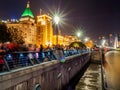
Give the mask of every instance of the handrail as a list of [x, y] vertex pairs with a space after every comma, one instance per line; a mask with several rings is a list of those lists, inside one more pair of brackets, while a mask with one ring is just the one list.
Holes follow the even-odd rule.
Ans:
[[101, 71], [102, 83], [102, 90], [109, 90], [106, 84], [105, 74], [103, 68], [104, 58], [105, 60], [104, 55], [104, 53], [102, 51], [102, 55], [101, 66]]
[[[3, 58], [4, 62], [4, 70], [2, 72], [7, 71], [8, 71], [19, 68], [24, 67], [30, 66], [32, 65], [39, 64], [44, 62], [53, 60], [57, 60], [57, 58], [58, 58], [56, 54], [56, 50], [52, 50], [48, 51], [41, 52], [31, 51], [27, 51], [15, 52], [11, 52], [7, 53], [4, 55], [3, 56], [4, 60]], [[71, 56], [77, 54], [87, 53], [89, 51], [85, 50], [66, 50], [62, 51], [61, 49], [61, 51], [65, 57]], [[0, 72], [1, 73], [1, 70]]]

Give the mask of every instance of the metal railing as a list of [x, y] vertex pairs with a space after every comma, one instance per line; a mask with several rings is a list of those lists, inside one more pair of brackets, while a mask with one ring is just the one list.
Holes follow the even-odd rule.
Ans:
[[[37, 52], [31, 52], [27, 51], [19, 52], [15, 52], [7, 53], [4, 55], [3, 56], [4, 63], [3, 70], [1, 71], [0, 72], [9, 71], [15, 69], [19, 68], [24, 67], [30, 66], [42, 63], [47, 61], [56, 60], [57, 60], [56, 50], [49, 50], [51, 51]], [[72, 55], [79, 54], [87, 53], [89, 51], [85, 50], [78, 50], [74, 49], [76, 50], [62, 50], [64, 51], [60, 50], [62, 51], [64, 56], [67, 57]]]
[[101, 71], [102, 83], [102, 90], [109, 90], [109, 88], [107, 86], [105, 73], [103, 64], [104, 62], [105, 56], [104, 58], [104, 53], [102, 51], [102, 55], [101, 66]]

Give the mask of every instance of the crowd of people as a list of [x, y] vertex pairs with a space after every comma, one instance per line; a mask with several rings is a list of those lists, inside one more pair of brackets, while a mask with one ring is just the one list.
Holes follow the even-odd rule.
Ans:
[[[4, 57], [9, 53], [24, 52], [39, 52], [39, 56], [41, 57], [42, 56], [42, 52], [49, 52], [51, 56], [52, 54], [53, 56], [53, 52], [55, 56], [58, 61], [60, 57], [61, 59], [60, 54], [62, 57], [62, 59], [64, 59], [63, 54], [64, 56], [64, 50], [67, 50], [65, 51], [69, 50], [73, 50], [73, 51], [82, 49], [83, 48], [69, 47], [69, 46], [55, 45], [51, 46], [53, 47], [49, 46], [43, 47], [41, 44], [39, 47], [35, 45], [30, 44], [28, 45], [22, 44], [18, 44], [10, 43], [8, 44], [0, 42], [0, 71], [2, 71], [2, 68], [5, 62], [4, 61]], [[58, 51], [59, 49], [59, 53]]]
[[3, 52], [1, 53], [5, 52], [3, 53], [11, 52], [15, 52], [28, 51], [34, 51], [39, 52], [53, 50], [68, 50], [72, 49], [72, 50], [77, 49], [81, 49], [83, 48], [69, 47], [70, 46], [57, 45], [49, 46], [49, 45], [45, 47], [44, 48], [41, 44], [39, 47], [35, 45], [31, 44], [28, 45], [24, 44], [20, 44], [10, 43], [8, 44], [0, 42], [0, 53]]

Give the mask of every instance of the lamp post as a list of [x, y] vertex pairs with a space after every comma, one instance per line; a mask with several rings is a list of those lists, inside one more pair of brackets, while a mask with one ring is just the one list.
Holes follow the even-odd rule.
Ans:
[[81, 41], [80, 36], [81, 38], [82, 33], [80, 31], [78, 32], [77, 33], [78, 41]]
[[84, 40], [84, 42], [87, 42], [89, 39], [87, 36]]
[[80, 31], [79, 33], [78, 31], [77, 36], [80, 37], [81, 35]]
[[54, 23], [55, 21], [56, 28], [55, 28], [57, 33], [56, 38], [56, 43], [58, 46], [58, 25], [60, 20], [61, 19], [57, 16], [54, 17]]

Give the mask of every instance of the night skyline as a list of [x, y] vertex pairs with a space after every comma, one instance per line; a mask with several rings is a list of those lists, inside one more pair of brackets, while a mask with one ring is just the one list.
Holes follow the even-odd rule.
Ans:
[[[60, 26], [63, 34], [70, 34], [75, 35], [75, 31], [76, 33], [77, 29], [82, 28], [86, 36], [91, 36], [89, 37], [95, 38], [102, 35], [107, 35], [110, 33], [119, 33], [120, 25], [120, 5], [119, 7], [120, 1], [110, 0], [72, 0], [64, 1], [66, 0], [35, 0], [37, 1], [30, 0], [30, 5], [33, 12], [35, 16], [40, 14], [40, 9], [51, 14], [52, 12], [50, 11], [55, 11], [56, 8], [59, 8], [59, 12], [63, 12], [65, 21], [63, 22], [67, 23]], [[21, 1], [11, 0], [1, 0], [0, 7], [0, 19], [11, 19], [16, 18], [14, 19], [19, 19], [21, 15], [26, 7], [26, 4], [28, 0]]]

